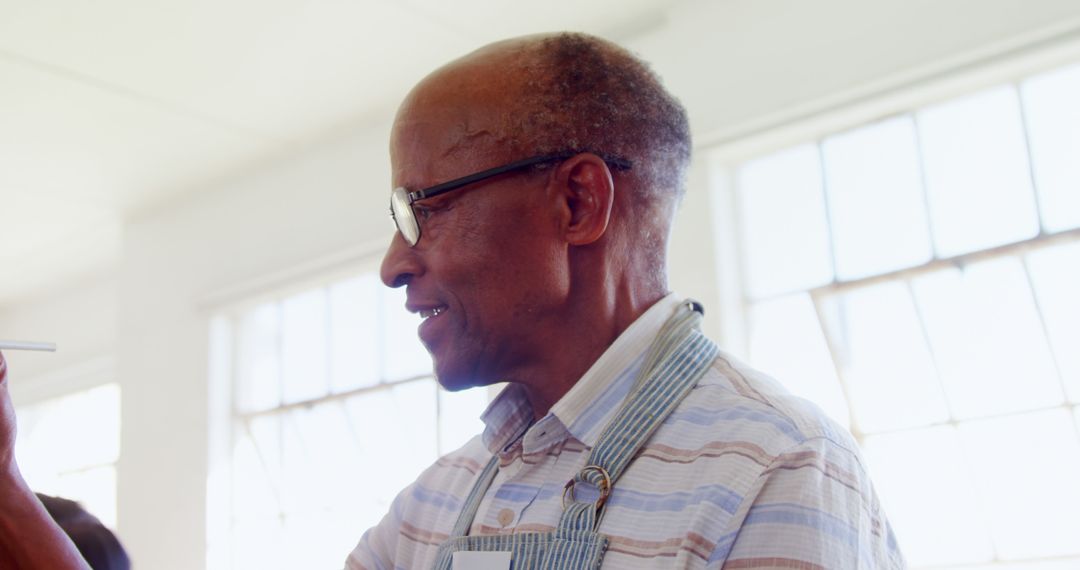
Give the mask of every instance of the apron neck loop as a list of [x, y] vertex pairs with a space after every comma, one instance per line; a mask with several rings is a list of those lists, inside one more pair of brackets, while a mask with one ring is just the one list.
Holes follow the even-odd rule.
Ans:
[[[559, 532], [593, 530], [598, 527], [615, 483], [648, 440], [695, 385], [714, 361], [720, 350], [699, 331], [703, 310], [697, 301], [688, 300], [680, 305], [676, 312], [664, 325], [651, 347], [631, 395], [604, 430], [587, 461], [587, 465], [566, 484], [563, 497], [564, 513], [559, 525]], [[599, 497], [593, 504], [574, 501], [574, 488], [581, 482], [599, 489]]]
[[[699, 331], [703, 310], [699, 302], [688, 300], [680, 305], [673, 316], [664, 324], [652, 345], [629, 397], [605, 429], [591, 452], [586, 467], [565, 484], [563, 498], [563, 513], [555, 534], [593, 532], [598, 528], [615, 483], [650, 437], [704, 374], [718, 354], [718, 348]], [[466, 499], [450, 537], [467, 537], [481, 502], [492, 482], [498, 469], [498, 454], [494, 454], [482, 471]], [[590, 485], [600, 490], [599, 498], [594, 502], [578, 502], [573, 491], [578, 484]]]

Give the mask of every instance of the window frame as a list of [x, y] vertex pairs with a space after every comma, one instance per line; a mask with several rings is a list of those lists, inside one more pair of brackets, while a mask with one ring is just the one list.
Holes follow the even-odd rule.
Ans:
[[[750, 308], [753, 304], [797, 294], [806, 294], [817, 312], [817, 320], [824, 328], [826, 320], [821, 311], [825, 298], [886, 282], [909, 283], [915, 277], [949, 268], [962, 267], [989, 259], [1020, 258], [1030, 285], [1030, 274], [1023, 256], [1032, 251], [1071, 243], [1080, 244], [1080, 227], [1048, 232], [1042, 211], [1038, 212], [1039, 232], [1033, 237], [957, 255], [940, 257], [935, 246], [930, 260], [924, 264], [846, 280], [838, 279], [835, 266], [835, 246], [830, 235], [829, 246], [834, 263], [832, 282], [753, 300], [747, 293], [745, 250], [738, 192], [737, 168], [753, 159], [808, 143], [815, 146], [820, 154], [825, 138], [891, 119], [910, 116], [917, 123], [917, 112], [935, 104], [954, 100], [1005, 84], [1015, 89], [1020, 98], [1027, 159], [1031, 160], [1030, 128], [1023, 106], [1023, 81], [1043, 73], [1080, 65], [1080, 40], [1069, 40], [1048, 46], [1034, 46], [1013, 52], [972, 60], [960, 65], [955, 62], [864, 90], [808, 104], [784, 115], [742, 125], [707, 139], [701, 153], [705, 155], [719, 254], [716, 260], [718, 274], [725, 276], [719, 296], [723, 345], [736, 354], [749, 354]], [[1039, 409], [1043, 412], [1061, 407], [1068, 409], [1080, 437], [1080, 403], [1070, 402], [1066, 387], [1063, 406]], [[1003, 560], [995, 547], [995, 557], [984, 568], [1040, 562], [1044, 559]], [[955, 427], [968, 422], [1026, 414], [1036, 411], [993, 415], [973, 420], [958, 420], [953, 413], [945, 424]], [[863, 434], [851, 417], [852, 432], [861, 445], [866, 437], [896, 433], [905, 429]], [[850, 411], [854, 409], [842, 371], [836, 372]], [[827, 350], [834, 363], [839, 353], [831, 343]], [[1080, 554], [1055, 559], [1079, 561]], [[821, 336], [829, 343], [831, 335], [824, 329]], [[1046, 335], [1046, 325], [1040, 311], [1040, 323]], [[1037, 182], [1032, 171], [1033, 189], [1037, 192]], [[1033, 202], [1038, 210], [1038, 194]]]
[[[444, 442], [445, 434], [440, 428], [446, 396], [431, 371], [391, 380], [379, 377], [375, 384], [339, 390], [330, 385], [321, 396], [285, 402], [283, 396], [274, 407], [250, 411], [237, 408], [239, 384], [237, 340], [242, 316], [253, 309], [271, 303], [280, 311], [285, 300], [315, 291], [324, 291], [327, 317], [333, 310], [328, 300], [332, 286], [357, 278], [378, 277], [378, 258], [370, 251], [362, 259], [324, 265], [318, 264], [301, 271], [286, 271], [282, 277], [256, 281], [254, 286], [237, 288], [209, 298], [212, 302], [206, 303], [208, 338], [209, 385], [208, 458], [206, 505], [206, 558], [208, 568], [235, 568], [240, 561], [235, 559], [234, 526], [238, 519], [232, 505], [233, 490], [232, 451], [241, 433], [255, 418], [275, 416], [287, 423], [292, 412], [313, 409], [335, 402], [342, 403], [376, 394], [392, 394], [395, 388], [429, 381], [436, 410], [435, 431], [431, 434], [434, 453], [432, 461], [453, 450], [455, 444]], [[379, 335], [386, 330], [386, 315], [381, 314], [375, 327]], [[285, 512], [280, 502], [277, 506], [279, 520], [299, 514]], [[488, 402], [495, 396], [498, 387], [491, 387], [483, 392]], [[277, 353], [280, 359], [282, 352], [279, 327]], [[343, 561], [349, 551], [332, 553]], [[381, 294], [386, 289], [381, 283], [376, 283]], [[395, 493], [405, 487], [410, 481], [404, 481]], [[329, 332], [326, 341], [333, 344]], [[358, 531], [352, 541], [361, 538]]]

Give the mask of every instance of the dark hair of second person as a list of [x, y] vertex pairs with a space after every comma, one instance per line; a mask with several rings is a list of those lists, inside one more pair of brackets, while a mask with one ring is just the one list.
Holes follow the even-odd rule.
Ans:
[[84, 509], [78, 502], [37, 493], [39, 499], [56, 522], [70, 538], [84, 558], [93, 570], [130, 570], [130, 559], [116, 536], [95, 517]]

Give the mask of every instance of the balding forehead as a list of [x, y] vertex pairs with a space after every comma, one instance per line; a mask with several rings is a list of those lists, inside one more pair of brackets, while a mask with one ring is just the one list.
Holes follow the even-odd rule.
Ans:
[[436, 70], [423, 79], [410, 93], [410, 97], [437, 97], [444, 100], [453, 99], [452, 95], [467, 99], [475, 99], [477, 104], [490, 105], [496, 103], [503, 105], [511, 105], [520, 92], [525, 76], [523, 59], [513, 56], [516, 52], [512, 50], [483, 49], [452, 62]]
[[522, 86], [522, 75], [519, 68], [505, 64], [503, 55], [492, 52], [458, 60], [430, 74], [415, 87], [402, 103], [395, 120], [394, 137], [399, 136], [404, 127], [413, 126], [440, 127], [444, 132], [446, 153], [454, 152], [463, 147], [481, 144], [499, 145], [493, 152], [509, 152], [508, 144], [518, 148], [530, 135], [520, 131], [530, 110], [523, 107], [521, 94]]

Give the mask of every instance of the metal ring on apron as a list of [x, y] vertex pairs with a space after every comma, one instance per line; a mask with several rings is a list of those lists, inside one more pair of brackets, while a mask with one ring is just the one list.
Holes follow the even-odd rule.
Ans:
[[562, 509], [566, 509], [568, 493], [571, 502], [575, 502], [574, 489], [578, 477], [584, 479], [584, 475], [590, 471], [596, 471], [601, 477], [601, 481], [597, 486], [600, 492], [600, 495], [595, 504], [597, 510], [599, 511], [602, 507], [611, 493], [612, 485], [610, 476], [606, 470], [602, 467], [597, 465], [587, 465], [579, 472], [578, 476], [569, 480], [564, 487], [564, 492], [562, 498]]

